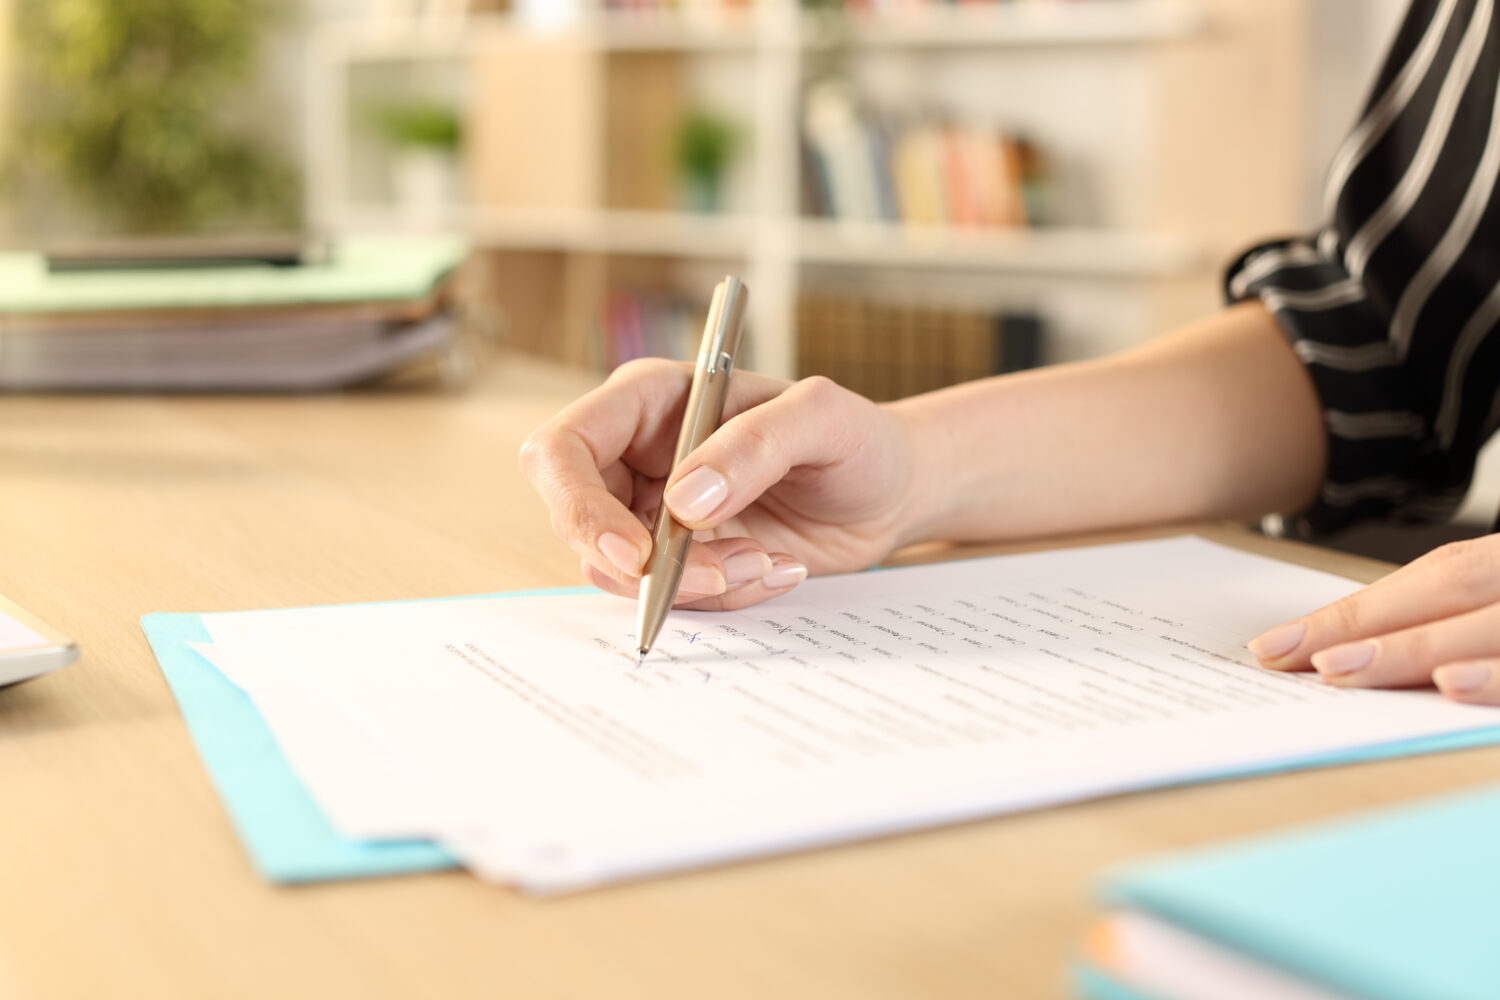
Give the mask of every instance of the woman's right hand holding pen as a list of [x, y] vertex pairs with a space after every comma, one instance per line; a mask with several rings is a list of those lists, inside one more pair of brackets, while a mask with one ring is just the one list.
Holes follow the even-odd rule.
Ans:
[[788, 591], [809, 574], [856, 570], [872, 565], [901, 544], [914, 540], [921, 494], [913, 436], [903, 420], [893, 412], [820, 377], [789, 382], [738, 371], [731, 381], [722, 427], [673, 471], [670, 466], [691, 376], [691, 365], [652, 359], [621, 365], [600, 388], [578, 400], [534, 432], [521, 449], [521, 467], [550, 509], [554, 531], [582, 557], [585, 579], [604, 590], [633, 598], [651, 545], [649, 529], [663, 493], [671, 513], [695, 531], [676, 605], [705, 610], [740, 608]]

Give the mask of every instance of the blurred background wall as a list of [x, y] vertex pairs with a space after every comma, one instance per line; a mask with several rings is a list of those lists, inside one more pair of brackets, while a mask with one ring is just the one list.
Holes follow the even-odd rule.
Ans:
[[639, 353], [682, 353], [715, 274], [735, 269], [751, 281], [756, 364], [785, 376], [821, 371], [879, 398], [1000, 370], [1115, 351], [1216, 307], [1220, 268], [1239, 247], [1315, 223], [1324, 167], [1355, 115], [1403, 0], [844, 0], [318, 0], [0, 0], [5, 191], [0, 235], [12, 248], [78, 240], [281, 231], [318, 235], [459, 233], [474, 249], [471, 313], [512, 346], [603, 369]]

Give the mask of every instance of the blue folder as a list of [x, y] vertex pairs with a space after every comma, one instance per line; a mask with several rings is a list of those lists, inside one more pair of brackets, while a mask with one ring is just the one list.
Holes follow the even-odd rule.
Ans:
[[[343, 838], [331, 827], [299, 781], [249, 698], [187, 645], [212, 641], [198, 614], [157, 613], [142, 617], [142, 626], [188, 726], [202, 760], [257, 871], [271, 882], [300, 882], [417, 872], [452, 867], [455, 861], [438, 847], [425, 841], [366, 843]], [[1497, 726], [1443, 737], [1381, 745], [1236, 770], [1195, 775], [1192, 782], [1259, 775], [1326, 765], [1366, 761], [1500, 743], [1500, 717], [1497, 713]], [[577, 587], [480, 596], [525, 596], [591, 593], [591, 588]]]
[[[1500, 995], [1500, 952], [1495, 931], [1500, 925], [1500, 785], [1480, 792], [1454, 796], [1147, 864], [1120, 872], [1106, 882], [1105, 900], [1139, 909], [1251, 958], [1338, 993], [1364, 1000], [1491, 1000]], [[1079, 968], [1079, 991], [1096, 1000], [1155, 1000], [1089, 966]]]

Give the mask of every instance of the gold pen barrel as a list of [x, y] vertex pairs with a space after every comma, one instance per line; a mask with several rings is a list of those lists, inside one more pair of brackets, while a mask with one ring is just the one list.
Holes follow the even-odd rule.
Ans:
[[[718, 428], [742, 332], [747, 295], [743, 281], [728, 275], [714, 290], [672, 465], [673, 470]], [[671, 517], [664, 502], [659, 508], [652, 532], [652, 552], [643, 573], [637, 619], [638, 648], [642, 657], [652, 647], [676, 598], [692, 531]]]

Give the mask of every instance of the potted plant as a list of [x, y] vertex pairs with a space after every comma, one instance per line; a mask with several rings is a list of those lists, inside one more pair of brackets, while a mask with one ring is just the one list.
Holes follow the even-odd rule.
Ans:
[[376, 126], [392, 149], [390, 165], [391, 186], [400, 212], [412, 221], [429, 221], [441, 219], [442, 213], [457, 200], [457, 161], [462, 142], [462, 124], [459, 114], [451, 105], [434, 100], [422, 99], [387, 105], [376, 109], [374, 115]]
[[739, 146], [740, 132], [732, 121], [712, 111], [697, 109], [685, 115], [678, 126], [675, 139], [675, 160], [687, 207], [693, 211], [716, 212], [722, 209], [723, 181], [727, 166]]

